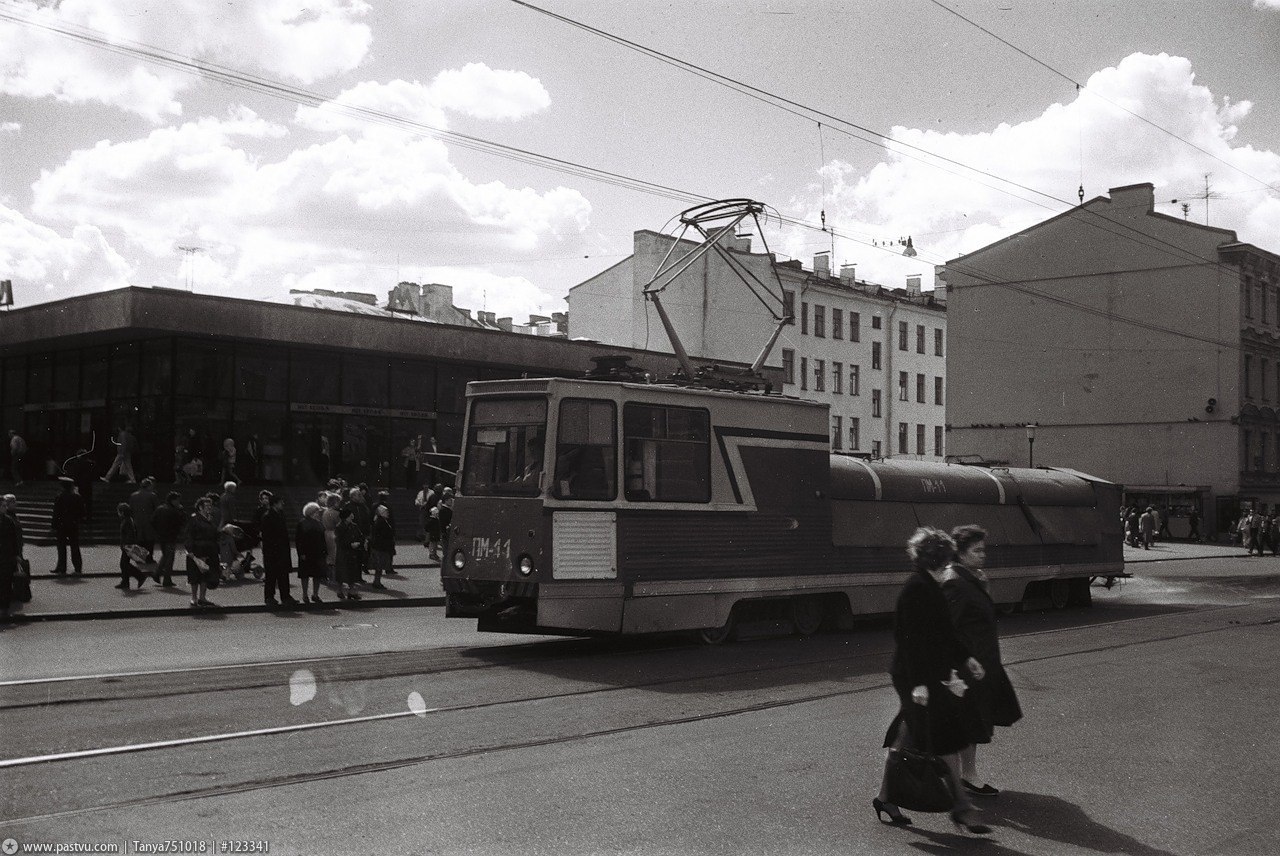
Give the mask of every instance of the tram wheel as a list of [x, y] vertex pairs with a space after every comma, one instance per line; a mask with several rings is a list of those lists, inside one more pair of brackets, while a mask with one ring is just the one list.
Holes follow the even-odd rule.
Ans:
[[1050, 603], [1053, 609], [1058, 610], [1066, 608], [1070, 602], [1072, 591], [1070, 581], [1066, 579], [1057, 578], [1050, 581], [1048, 587], [1048, 595]]
[[717, 628], [704, 628], [696, 632], [700, 642], [706, 645], [719, 645], [729, 641], [733, 638], [736, 627], [735, 617], [732, 610], [724, 624]]
[[803, 637], [812, 636], [820, 631], [825, 616], [825, 604], [820, 596], [810, 595], [793, 597], [790, 601], [791, 619], [798, 635]]

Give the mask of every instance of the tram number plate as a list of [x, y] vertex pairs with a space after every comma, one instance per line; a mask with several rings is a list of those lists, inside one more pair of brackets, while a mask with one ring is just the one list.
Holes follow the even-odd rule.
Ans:
[[472, 554], [477, 560], [492, 559], [510, 559], [511, 547], [511, 539], [472, 537]]

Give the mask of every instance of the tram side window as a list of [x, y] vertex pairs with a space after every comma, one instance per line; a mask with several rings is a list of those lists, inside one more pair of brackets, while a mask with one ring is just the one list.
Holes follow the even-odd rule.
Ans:
[[479, 400], [474, 403], [468, 436], [462, 486], [463, 495], [535, 496], [541, 493], [546, 415], [546, 401], [538, 399], [511, 399], [507, 400]]
[[709, 414], [704, 410], [636, 404], [628, 404], [624, 406], [625, 472], [625, 496], [630, 501], [686, 502], [707, 502], [711, 500], [710, 467]]
[[554, 481], [556, 497], [562, 499], [589, 500], [613, 500], [616, 496], [616, 410], [613, 402], [572, 399], [566, 399], [560, 405]]

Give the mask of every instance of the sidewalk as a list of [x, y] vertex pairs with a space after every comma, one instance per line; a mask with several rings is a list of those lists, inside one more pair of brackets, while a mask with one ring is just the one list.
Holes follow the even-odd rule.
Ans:
[[1249, 556], [1244, 548], [1238, 545], [1217, 543], [1196, 543], [1177, 541], [1155, 541], [1150, 550], [1124, 545], [1124, 559], [1126, 564], [1175, 560], [1244, 557]]
[[[28, 545], [23, 552], [31, 565], [32, 600], [25, 604], [14, 604], [14, 622], [188, 615], [194, 612], [190, 607], [190, 592], [181, 560], [173, 577], [174, 587], [163, 587], [148, 579], [141, 587], [124, 591], [113, 587], [119, 582], [119, 548], [115, 546], [91, 546], [82, 548], [83, 574], [59, 576], [51, 573], [56, 564], [56, 548]], [[364, 584], [359, 590], [361, 601], [339, 600], [333, 589], [323, 583], [320, 590], [323, 604], [298, 604], [296, 611], [354, 610], [414, 606], [443, 606], [444, 600], [438, 561], [428, 560], [428, 550], [420, 544], [397, 544], [394, 567], [398, 575], [382, 579], [386, 590], [375, 590]], [[266, 612], [272, 609], [263, 603], [264, 585], [250, 575], [242, 582], [231, 582], [208, 592], [207, 598], [217, 606], [204, 612], [233, 613]], [[295, 598], [301, 598], [299, 581], [296, 572], [290, 576], [290, 590]]]

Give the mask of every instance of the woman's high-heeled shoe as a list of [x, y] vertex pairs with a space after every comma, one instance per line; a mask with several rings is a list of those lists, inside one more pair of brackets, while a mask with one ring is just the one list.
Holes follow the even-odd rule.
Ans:
[[951, 811], [950, 818], [959, 832], [967, 832], [973, 835], [988, 835], [992, 833], [992, 829], [988, 826], [980, 823], [969, 823], [965, 819], [972, 809], [968, 809], [961, 811]]
[[[908, 817], [902, 814], [900, 810], [895, 806], [891, 804], [886, 804], [877, 798], [873, 798], [872, 805], [880, 822], [890, 825], [908, 826], [913, 824], [913, 821]], [[887, 815], [889, 819], [886, 821], [882, 815]]]

